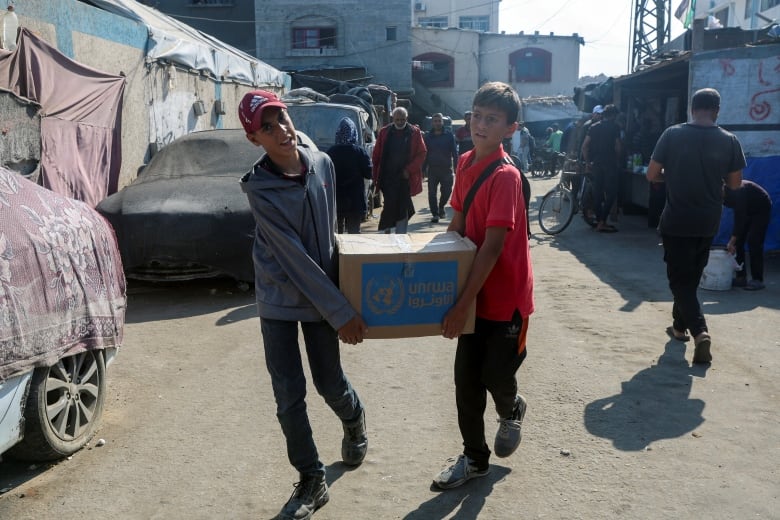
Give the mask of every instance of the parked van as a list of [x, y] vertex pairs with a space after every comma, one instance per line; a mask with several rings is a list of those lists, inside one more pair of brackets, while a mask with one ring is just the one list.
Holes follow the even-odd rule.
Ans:
[[284, 103], [288, 106], [288, 112], [296, 129], [302, 131], [312, 139], [320, 151], [326, 151], [335, 144], [335, 135], [342, 118], [347, 117], [352, 120], [363, 140], [363, 145], [370, 157], [376, 142], [376, 130], [371, 123], [377, 121], [362, 107], [340, 103], [324, 102], [315, 102], [300, 98], [291, 99], [283, 98]]

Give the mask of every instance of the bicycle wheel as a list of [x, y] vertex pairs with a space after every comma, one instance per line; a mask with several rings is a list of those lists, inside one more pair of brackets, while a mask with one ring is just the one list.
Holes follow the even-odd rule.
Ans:
[[544, 196], [539, 207], [538, 216], [538, 222], [541, 228], [546, 234], [553, 235], [560, 233], [568, 226], [572, 219], [574, 212], [574, 197], [570, 190], [561, 186], [556, 186]]
[[583, 219], [590, 227], [597, 227], [597, 221], [593, 212], [593, 203], [592, 182], [587, 177], [583, 177], [583, 185], [580, 190], [579, 208], [582, 214]]
[[543, 176], [544, 171], [543, 170], [544, 167], [543, 162], [538, 156], [534, 156], [530, 162], [529, 166], [530, 172], [532, 177], [539, 177]]

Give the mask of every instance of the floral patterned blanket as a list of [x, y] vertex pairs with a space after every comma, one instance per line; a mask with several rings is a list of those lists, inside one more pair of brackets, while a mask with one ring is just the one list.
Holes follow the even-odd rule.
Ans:
[[97, 212], [84, 203], [58, 195], [0, 166], [0, 382], [38, 366], [49, 366], [62, 357], [86, 350], [121, 346], [126, 306], [126, 292], [125, 279], [113, 229]]

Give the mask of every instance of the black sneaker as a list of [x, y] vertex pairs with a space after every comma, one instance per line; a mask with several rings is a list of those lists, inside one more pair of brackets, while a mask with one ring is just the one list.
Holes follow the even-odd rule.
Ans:
[[295, 489], [290, 498], [280, 512], [275, 518], [275, 520], [309, 520], [315, 512], [327, 503], [329, 499], [328, 490], [324, 474], [316, 474], [314, 475], [301, 475], [301, 481], [294, 484]]
[[765, 284], [761, 281], [760, 280], [752, 279], [744, 286], [744, 290], [751, 291], [761, 290], [765, 288]]
[[515, 405], [511, 416], [507, 418], [499, 418], [498, 421], [500, 425], [495, 437], [494, 448], [495, 455], [502, 458], [507, 457], [514, 453], [520, 444], [522, 437], [522, 425], [527, 406], [526, 398], [518, 394], [515, 399]]
[[344, 432], [344, 436], [342, 442], [342, 460], [346, 465], [355, 466], [361, 464], [365, 457], [367, 452], [367, 436], [365, 424], [365, 413], [362, 409], [360, 415], [356, 420], [349, 422], [342, 422]]
[[431, 218], [431, 222], [433, 223], [437, 223], [439, 222], [439, 218], [438, 216], [434, 216]]

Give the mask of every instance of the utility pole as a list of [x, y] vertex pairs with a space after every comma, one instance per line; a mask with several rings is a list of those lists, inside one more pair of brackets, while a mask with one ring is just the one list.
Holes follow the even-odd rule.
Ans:
[[644, 60], [656, 54], [662, 45], [670, 41], [671, 9], [671, 0], [634, 0], [634, 10], [632, 23], [631, 71], [637, 70]]

